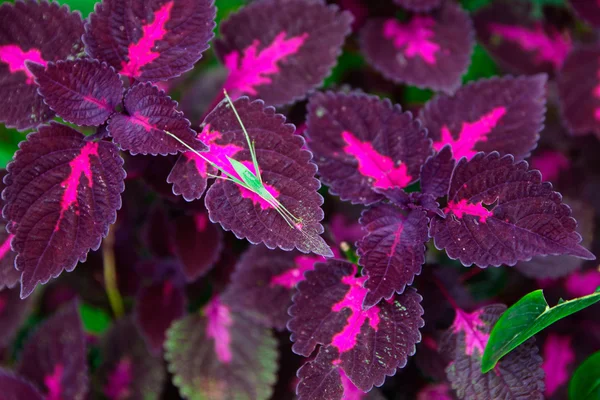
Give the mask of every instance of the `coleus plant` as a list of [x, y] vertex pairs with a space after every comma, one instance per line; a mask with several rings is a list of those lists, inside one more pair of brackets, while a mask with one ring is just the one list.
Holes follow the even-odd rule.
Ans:
[[[558, 91], [564, 115], [575, 134], [597, 130], [592, 108], [574, 109], [571, 94], [582, 56], [590, 67], [595, 49], [571, 49], [571, 39], [532, 19], [529, 9], [498, 13], [492, 7], [475, 15], [475, 23], [456, 1], [395, 0], [407, 17], [367, 18], [355, 39], [369, 64], [389, 80], [440, 92], [414, 114], [389, 100], [346, 88], [316, 92], [332, 70], [352, 29], [353, 15], [321, 0], [261, 0], [250, 3], [221, 23], [213, 51], [226, 71], [224, 83], [199, 123], [189, 121], [165, 90], [185, 81], [212, 41], [216, 10], [212, 0], [101, 1], [87, 19], [52, 2], [28, 0], [0, 6], [0, 88], [10, 94], [1, 100], [0, 122], [19, 129], [32, 129], [3, 174], [2, 216], [6, 231], [0, 238], [0, 290], [0, 319], [8, 327], [0, 337], [0, 345], [11, 342], [28, 311], [37, 286], [74, 270], [79, 262], [95, 263], [92, 251], [102, 248], [103, 286], [116, 319], [97, 343], [103, 358], [88, 372], [85, 328], [75, 299], [62, 307], [26, 340], [16, 371], [0, 370], [0, 380], [14, 399], [81, 399], [97, 392], [110, 399], [158, 399], [167, 376], [164, 360], [181, 397], [192, 399], [278, 399], [278, 354], [296, 353], [297, 378], [291, 384], [298, 399], [377, 399], [383, 396], [378, 387], [404, 367], [422, 345], [441, 359], [441, 372], [430, 368], [437, 381], [419, 389], [419, 398], [539, 398], [565, 384], [545, 385], [544, 365], [533, 340], [519, 339], [495, 366], [482, 368], [485, 348], [494, 346], [496, 334], [489, 334], [506, 307], [455, 299], [446, 285], [461, 286], [455, 275], [442, 279], [424, 263], [432, 257], [440, 263], [472, 266], [473, 275], [490, 266], [512, 266], [545, 256], [569, 256], [591, 261], [596, 257], [584, 247], [570, 208], [551, 184], [525, 161], [537, 146], [545, 120], [548, 79], [558, 73]], [[470, 62], [476, 34], [489, 51], [515, 73], [538, 74], [486, 78], [460, 86]], [[135, 191], [137, 175], [170, 187], [150, 214]], [[427, 325], [432, 300], [442, 294], [454, 311], [443, 335]], [[133, 247], [140, 218], [144, 220], [145, 251], [127, 270], [120, 259], [119, 239]], [[326, 192], [356, 207], [339, 229], [323, 208]], [[136, 281], [131, 293], [121, 285], [130, 272]], [[232, 244], [231, 235], [251, 243], [239, 258], [241, 243]], [[367, 8], [340, 2], [344, 8], [371, 11]], [[290, 331], [284, 341], [273, 331]], [[284, 112], [300, 126], [287, 123]], [[307, 98], [306, 113], [298, 102]], [[122, 300], [129, 293], [134, 305]]]

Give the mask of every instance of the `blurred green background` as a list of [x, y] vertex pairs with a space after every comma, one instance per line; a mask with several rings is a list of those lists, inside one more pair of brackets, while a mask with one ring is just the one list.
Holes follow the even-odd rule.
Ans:
[[[464, 82], [498, 74], [494, 63], [480, 46], [476, 46], [473, 56], [471, 67], [464, 78]], [[0, 123], [0, 168], [4, 168], [11, 159], [20, 141], [24, 139], [27, 132], [18, 132], [12, 129], [7, 129]], [[326, 82], [327, 86], [335, 84], [345, 71], [352, 69], [361, 68], [365, 62], [359, 54], [343, 53], [332, 75]], [[215, 0], [218, 9], [217, 16], [217, 23], [246, 2], [242, 0]], [[57, 0], [61, 4], [68, 4], [72, 10], [79, 10], [85, 18], [93, 11], [96, 0]], [[421, 103], [429, 99], [433, 94], [429, 91], [408, 87], [404, 95], [404, 101], [408, 103]], [[534, 4], [535, 12], [541, 15], [541, 9], [544, 5], [565, 6], [565, 0], [512, 0], [516, 2], [523, 1], [529, 1]], [[474, 11], [492, 2], [494, 0], [460, 0], [464, 8], [470, 11]], [[0, 0], [0, 3], [11, 2], [15, 0]]]

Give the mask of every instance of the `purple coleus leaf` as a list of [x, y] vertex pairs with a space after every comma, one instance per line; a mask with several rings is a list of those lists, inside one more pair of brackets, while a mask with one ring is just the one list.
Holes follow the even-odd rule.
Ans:
[[545, 394], [547, 398], [554, 395], [557, 390], [568, 382], [573, 372], [573, 365], [575, 361], [575, 353], [571, 341], [572, 337], [553, 333], [549, 333], [545, 340], [543, 348], [543, 360], [542, 368], [545, 373]]
[[[271, 107], [265, 107], [262, 101], [250, 101], [246, 96], [235, 101], [237, 112], [249, 135], [248, 139], [230, 106], [224, 101], [206, 118], [198, 138], [208, 145], [209, 150], [201, 156], [230, 177], [242, 180], [231, 159], [240, 164], [251, 174], [256, 174], [251, 155], [255, 152], [263, 189], [275, 201], [269, 201], [264, 197], [234, 182], [218, 178], [207, 192], [205, 202], [211, 221], [220, 223], [223, 228], [231, 231], [239, 238], [245, 238], [253, 244], [263, 243], [270, 248], [278, 247], [284, 250], [297, 249], [305, 253], [311, 252], [326, 256], [333, 256], [332, 250], [320, 236], [324, 229], [320, 223], [324, 215], [320, 207], [324, 199], [317, 191], [321, 184], [314, 176], [318, 167], [311, 161], [311, 153], [303, 149], [304, 141], [302, 137], [294, 134], [294, 126], [285, 122], [285, 118]], [[254, 151], [248, 150], [248, 140], [253, 144]], [[283, 206], [286, 216], [281, 215]]]
[[419, 117], [427, 129], [435, 150], [440, 151], [445, 145], [450, 145], [455, 159], [463, 157], [470, 159], [479, 151], [499, 151], [502, 155], [511, 154], [519, 160], [527, 157], [536, 145], [543, 125], [545, 110], [545, 84], [547, 79], [544, 74], [531, 77], [508, 77], [487, 79], [468, 84], [457, 91], [454, 96], [440, 95], [428, 102], [421, 111]]
[[100, 342], [99, 348], [102, 361], [97, 371], [98, 386], [104, 395], [110, 400], [159, 400], [166, 377], [166, 374], [161, 357], [151, 354], [147, 348], [135, 325], [130, 318], [123, 318], [116, 321]]
[[[16, 254], [11, 248], [11, 242], [14, 236], [6, 231], [6, 221], [0, 214], [0, 290], [7, 288], [13, 288], [20, 280], [21, 273], [15, 268], [14, 262]], [[5, 185], [3, 181], [6, 174], [6, 170], [0, 170], [0, 209], [4, 207], [5, 203], [2, 198], [1, 193], [4, 189]]]
[[7, 348], [10, 344], [18, 330], [27, 317], [32, 305], [32, 298], [24, 299], [20, 299], [19, 290], [15, 288], [16, 289], [5, 289], [0, 291], [0, 325], [2, 328], [0, 331], [0, 349]]
[[375, 19], [368, 22], [361, 32], [361, 48], [368, 61], [387, 78], [396, 82], [452, 93], [460, 86], [462, 75], [466, 72], [474, 44], [474, 32], [470, 19], [458, 4], [448, 1], [430, 14], [415, 14], [407, 21], [403, 22], [395, 18]]
[[439, 149], [437, 153], [429, 158], [425, 163], [421, 171], [420, 180], [421, 190], [423, 194], [428, 194], [436, 199], [443, 197], [447, 194], [450, 184], [450, 182], [456, 163], [453, 156], [451, 145], [448, 144]]
[[277, 249], [271, 250], [262, 245], [256, 245], [249, 248], [240, 259], [231, 278], [231, 282], [223, 293], [223, 303], [266, 326], [284, 330], [289, 319], [288, 308], [292, 303], [291, 299], [297, 284], [304, 279], [304, 272], [314, 269], [315, 263], [325, 261], [324, 257], [304, 254], [294, 251], [288, 252]]
[[598, 1], [582, 0], [569, 0], [569, 2], [579, 17], [596, 27], [600, 27], [600, 4]]
[[173, 322], [184, 315], [186, 304], [186, 298], [184, 288], [168, 279], [142, 288], [137, 294], [134, 315], [135, 321], [139, 328], [150, 350], [156, 355], [161, 353], [167, 330]]
[[491, 329], [506, 308], [503, 304], [484, 306], [472, 313], [468, 313], [460, 309], [456, 309], [456, 316], [454, 322], [447, 332], [442, 342], [441, 352], [448, 355], [452, 360], [446, 369], [447, 376], [459, 399], [473, 400], [482, 398], [499, 399], [543, 399], [544, 387], [544, 372], [541, 367], [542, 360], [535, 345], [535, 339], [531, 339], [515, 349], [501, 360], [493, 370], [485, 374], [481, 373], [481, 359], [488, 340]]
[[184, 398], [218, 398], [227, 399], [238, 398], [264, 400], [269, 399], [272, 393], [272, 385], [276, 382], [277, 360], [277, 343], [269, 330], [256, 324], [241, 314], [234, 313], [215, 296], [203, 310], [202, 315], [197, 313], [175, 322], [169, 330], [165, 348], [165, 355], [169, 370], [174, 376], [173, 381]]
[[387, 300], [392, 298], [395, 292], [401, 294], [407, 285], [411, 285], [415, 275], [420, 274], [421, 268], [425, 261], [425, 244], [429, 239], [427, 226], [429, 221], [424, 210], [414, 209], [404, 213], [396, 206], [389, 204], [378, 204], [369, 209], [362, 214], [360, 221], [367, 234], [357, 245], [358, 263], [363, 267], [363, 275], [368, 276], [363, 286], [368, 290], [363, 303], [363, 307], [373, 307], [383, 298]]
[[316, 359], [304, 365], [298, 372], [300, 382], [297, 391], [300, 399], [326, 398], [331, 399], [341, 399], [343, 392], [339, 369], [343, 371], [356, 387], [365, 392], [376, 386], [382, 385], [386, 376], [390, 376], [406, 365], [407, 357], [415, 353], [415, 345], [422, 339], [419, 330], [424, 323], [421, 318], [423, 311], [420, 305], [421, 297], [413, 288], [406, 289], [403, 294], [365, 310], [361, 307], [369, 290], [363, 287], [366, 277], [356, 277], [357, 267], [345, 261], [331, 259], [326, 263], [318, 263], [314, 270], [306, 272], [305, 279], [298, 284], [289, 313], [292, 317], [287, 326], [292, 333], [291, 339], [294, 343], [292, 349], [295, 353], [308, 357], [318, 344], [322, 345]]
[[558, 75], [557, 82], [561, 110], [565, 123], [573, 135], [584, 135], [593, 133], [600, 137], [600, 47], [587, 45], [579, 47], [570, 53]]
[[27, 64], [39, 87], [39, 92], [44, 98], [45, 103], [59, 116], [66, 121], [79, 125], [98, 126], [104, 123], [115, 111], [116, 106], [120, 104], [123, 93], [123, 86], [121, 80], [112, 67], [94, 60], [84, 59], [69, 61], [60, 61], [56, 63], [49, 63], [46, 67], [36, 64]]
[[[172, 191], [175, 195], [181, 195], [185, 200], [189, 202], [200, 199], [206, 190], [208, 177], [217, 173], [215, 168], [193, 152], [189, 151], [180, 155], [167, 178], [168, 183], [173, 184]], [[208, 148], [214, 148], [215, 144], [210, 144], [210, 137], [205, 132], [201, 132], [198, 137], [207, 143]]]
[[190, 128], [190, 123], [177, 108], [177, 102], [173, 100], [157, 87], [149, 83], [134, 85], [126, 94], [124, 100], [124, 108], [128, 115], [117, 113], [110, 118], [107, 129], [110, 135], [121, 148], [128, 151], [133, 155], [140, 154], [162, 155], [173, 154], [189, 150], [184, 144], [168, 135], [167, 131], [197, 151], [203, 151], [207, 148], [200, 141], [196, 140], [196, 132]]
[[20, 357], [20, 362], [17, 370], [19, 374], [28, 379], [44, 392], [47, 400], [80, 400], [86, 398], [89, 384], [88, 379], [86, 343], [82, 323], [78, 311], [78, 301], [73, 301], [63, 307], [36, 329], [34, 334], [28, 338]]
[[431, 142], [426, 137], [426, 131], [419, 121], [413, 119], [411, 113], [402, 111], [399, 105], [394, 105], [389, 101], [358, 93], [351, 94], [327, 92], [314, 94], [309, 101], [307, 121], [307, 140], [309, 148], [315, 153], [315, 158], [323, 182], [329, 186], [332, 193], [340, 196], [341, 200], [349, 200], [354, 203], [371, 204], [383, 198], [373, 190], [377, 189], [403, 188], [418, 180], [421, 167], [431, 152]]
[[204, 275], [214, 266], [218, 259], [223, 248], [223, 232], [217, 225], [210, 222], [207, 212], [203, 211], [194, 214], [179, 217], [174, 220], [174, 252], [181, 262], [183, 267], [183, 272], [188, 282], [192, 282]]
[[475, 264], [481, 267], [498, 266], [502, 264], [513, 265], [518, 261], [527, 260], [536, 255], [553, 255], [566, 254], [586, 259], [595, 259], [594, 255], [580, 245], [581, 237], [575, 230], [577, 223], [571, 216], [571, 209], [563, 203], [561, 195], [554, 191], [550, 183], [542, 181], [538, 171], [529, 171], [525, 161], [515, 163], [513, 157], [509, 155], [502, 157], [495, 151], [487, 155], [478, 152], [470, 161], [463, 157], [457, 164], [448, 193], [448, 204], [444, 211], [448, 216], [444, 219], [436, 216], [431, 220], [430, 233], [437, 249], [445, 249], [450, 258], [460, 260], [464, 266]]
[[44, 396], [29, 382], [23, 378], [16, 375], [12, 372], [0, 368], [0, 388], [2, 388], [2, 396], [7, 399], [14, 400], [44, 400]]
[[90, 16], [83, 38], [87, 55], [108, 63], [121, 74], [137, 81], [162, 81], [178, 76], [191, 69], [201, 57], [202, 52], [209, 48], [208, 43], [213, 37], [214, 20], [216, 11], [212, 0], [158, 0], [150, 2], [142, 0], [129, 1], [121, 0], [103, 0]]
[[67, 126], [52, 122], [29, 135], [7, 168], [8, 174], [4, 179], [6, 186], [2, 194], [6, 202], [2, 215], [9, 221], [7, 228], [13, 236], [12, 247], [18, 254], [15, 261], [16, 267], [22, 273], [21, 297], [27, 297], [38, 283], [46, 283], [50, 278], [58, 276], [63, 270], [72, 271], [79, 261], [85, 261], [90, 249], [98, 250], [102, 237], [107, 235], [109, 225], [116, 221], [116, 212], [121, 206], [121, 193], [124, 189], [125, 173], [122, 160], [115, 145], [109, 142], [86, 142], [82, 134]]
[[280, 105], [304, 98], [309, 91], [319, 86], [328, 75], [335, 64], [345, 38], [351, 31], [352, 15], [348, 12], [340, 12], [337, 6], [328, 6], [319, 0], [267, 0], [254, 3], [244, 7], [237, 13], [228, 18], [220, 27], [221, 36], [215, 41], [215, 50], [229, 72], [224, 88], [235, 98], [244, 95], [262, 99], [269, 105]]
[[475, 27], [479, 40], [498, 62], [500, 64], [513, 73], [533, 74], [543, 72], [552, 74], [561, 67], [572, 48], [572, 43], [569, 33], [558, 31], [554, 25], [544, 23], [532, 17], [531, 7], [530, 3], [524, 2], [519, 3], [504, 1], [498, 1], [478, 11], [473, 18]]
[[442, 4], [442, 0], [393, 0], [396, 4], [410, 11], [423, 12], [429, 11], [440, 6]]
[[3, 94], [0, 100], [0, 122], [20, 130], [34, 127], [52, 118], [54, 114], [38, 94], [33, 75], [26, 66], [27, 61], [45, 66], [49, 62], [75, 57], [84, 49], [80, 38], [84, 30], [80, 12], [71, 13], [68, 8], [55, 2], [27, 0], [14, 3], [5, 3], [0, 6], [0, 90]]

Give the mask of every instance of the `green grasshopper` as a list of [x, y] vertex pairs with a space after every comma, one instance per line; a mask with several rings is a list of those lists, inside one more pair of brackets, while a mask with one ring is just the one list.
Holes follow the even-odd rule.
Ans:
[[210, 178], [221, 178], [232, 182], [256, 194], [274, 208], [291, 228], [299, 230], [303, 235], [302, 226], [303, 228], [302, 219], [296, 217], [279, 202], [266, 188], [263, 182], [258, 164], [254, 143], [250, 138], [244, 125], [228, 93], [224, 89], [224, 94], [226, 99], [233, 111], [243, 131], [251, 154], [253, 166], [256, 173], [254, 173], [242, 163], [229, 157], [228, 160], [233, 168], [241, 179], [237, 178], [213, 163], [205, 157], [199, 152], [195, 150], [172, 133], [165, 131], [165, 133], [176, 140], [202, 159], [216, 168], [222, 175], [218, 176], [209, 174]]

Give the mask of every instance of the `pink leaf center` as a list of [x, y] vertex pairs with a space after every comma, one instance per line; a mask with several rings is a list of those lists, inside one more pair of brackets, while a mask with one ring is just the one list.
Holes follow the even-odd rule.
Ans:
[[[593, 96], [598, 100], [600, 100], [600, 83], [598, 83], [598, 85], [594, 87], [593, 92]], [[595, 114], [594, 116], [597, 121], [600, 121], [600, 107], [597, 107], [595, 110]], [[596, 76], [597, 74], [597, 77], [600, 81], [600, 70], [598, 70]]]
[[64, 365], [60, 364], [56, 364], [52, 374], [44, 377], [44, 383], [48, 392], [46, 400], [62, 400], [61, 392], [62, 387], [61, 383], [64, 371]]
[[215, 352], [219, 361], [226, 364], [230, 363], [232, 359], [231, 344], [231, 338], [229, 330], [233, 323], [229, 309], [229, 308], [221, 303], [219, 297], [217, 296], [206, 306], [205, 311], [207, 319], [206, 334], [208, 338], [214, 339]]
[[565, 286], [569, 294], [575, 297], [580, 297], [589, 295], [595, 292], [595, 291], [600, 285], [600, 271], [593, 270], [589, 270], [584, 272], [575, 272], [568, 276], [565, 283]]
[[170, 13], [174, 3], [175, 2], [171, 1], [166, 3], [158, 10], [154, 14], [153, 22], [147, 24], [142, 27], [142, 36], [138, 42], [134, 44], [130, 44], [128, 50], [128, 62], [122, 62], [122, 67], [121, 74], [127, 76], [135, 78], [141, 76], [141, 68], [155, 60], [160, 56], [160, 52], [155, 52], [152, 50], [157, 42], [163, 39], [167, 32], [165, 27], [170, 17]]
[[542, 367], [545, 373], [545, 379], [546, 389], [545, 394], [549, 397], [561, 386], [569, 380], [570, 376], [568, 369], [568, 365], [572, 363], [575, 359], [574, 353], [571, 347], [571, 338], [567, 336], [562, 336], [552, 333], [548, 335], [544, 344], [543, 353], [543, 357], [544, 361]]
[[296, 54], [309, 36], [308, 33], [286, 39], [286, 32], [284, 31], [276, 36], [273, 42], [260, 51], [257, 50], [261, 43], [257, 39], [243, 51], [243, 56], [240, 57], [240, 53], [236, 51], [231, 52], [224, 57], [225, 66], [230, 70], [229, 75], [225, 84], [224, 88], [229, 91], [232, 98], [236, 98], [244, 94], [255, 95], [257, 94], [256, 86], [272, 83], [271, 76], [280, 72], [278, 62], [283, 61], [291, 55]]
[[382, 155], [376, 151], [371, 143], [361, 141], [350, 132], [344, 131], [341, 136], [347, 144], [344, 148], [345, 152], [353, 156], [358, 162], [358, 169], [361, 174], [374, 180], [373, 186], [380, 188], [393, 188], [395, 187], [404, 188], [411, 182], [412, 178], [408, 173], [407, 166], [399, 161], [395, 164], [390, 157]]
[[366, 395], [363, 391], [357, 388], [347, 376], [342, 368], [338, 368], [343, 388], [343, 400], [360, 400]]
[[30, 61], [47, 67], [47, 62], [43, 59], [39, 50], [35, 49], [31, 49], [25, 52], [17, 45], [5, 45], [0, 47], [0, 62], [8, 64], [9, 72], [13, 74], [20, 71], [26, 73], [26, 84], [34, 84], [34, 76], [28, 69], [25, 64], [26, 61]]
[[539, 170], [541, 173], [544, 181], [553, 181], [557, 179], [561, 171], [570, 168], [570, 160], [565, 155], [558, 151], [554, 150], [549, 150], [531, 158], [531, 168]]
[[108, 381], [104, 389], [104, 394], [111, 400], [125, 400], [131, 397], [131, 393], [130, 386], [133, 380], [132, 363], [128, 356], [119, 361], [116, 367], [108, 377]]
[[[91, 188], [93, 185], [93, 175], [90, 160], [91, 156], [98, 156], [98, 143], [88, 143], [82, 147], [80, 154], [69, 163], [71, 171], [69, 175], [60, 185], [65, 189], [61, 202], [61, 212], [54, 230], [58, 230], [60, 223], [66, 212], [70, 209], [71, 205], [78, 206], [78, 191], [81, 175], [85, 176], [87, 180], [87, 184]], [[77, 208], [75, 211], [77, 215], [79, 215], [79, 211]]]
[[489, 334], [483, 333], [479, 328], [485, 327], [485, 323], [479, 318], [483, 310], [479, 310], [469, 314], [459, 309], [456, 309], [456, 316], [452, 326], [453, 332], [457, 334], [464, 331], [465, 337], [465, 353], [470, 356], [473, 355], [474, 350], [478, 349], [480, 358], [483, 354], [489, 338]]
[[363, 285], [367, 277], [355, 278], [357, 268], [354, 266], [353, 274], [342, 278], [343, 283], [350, 285], [350, 287], [344, 298], [332, 307], [332, 311], [339, 312], [346, 308], [350, 309], [351, 313], [344, 328], [334, 336], [332, 342], [333, 346], [337, 347], [341, 354], [352, 349], [356, 344], [357, 337], [365, 321], [369, 319], [369, 326], [376, 331], [380, 320], [379, 315], [380, 308], [375, 306], [367, 310], [363, 310], [362, 305], [368, 291]]
[[10, 234], [0, 246], [0, 260], [1, 260], [9, 253], [11, 249], [11, 245], [10, 244], [13, 237], [14, 239], [14, 235]]
[[507, 40], [515, 42], [527, 51], [531, 51], [536, 53], [535, 62], [539, 64], [545, 62], [549, 62], [557, 69], [561, 67], [572, 47], [572, 44], [569, 36], [564, 36], [555, 31], [551, 36], [547, 34], [539, 23], [532, 29], [528, 29], [524, 27], [492, 23], [489, 27], [492, 34], [498, 35]]
[[463, 199], [456, 203], [452, 201], [448, 202], [448, 206], [443, 210], [447, 213], [451, 212], [455, 215], [461, 220], [465, 214], [474, 216], [478, 217], [480, 222], [485, 223], [488, 217], [493, 216], [493, 212], [489, 211], [480, 203], [476, 204], [468, 203], [466, 199]]
[[475, 149], [476, 142], [487, 142], [487, 136], [497, 125], [499, 121], [506, 113], [506, 107], [497, 107], [488, 113], [483, 115], [481, 118], [473, 122], [463, 122], [461, 129], [455, 141], [450, 131], [446, 125], [442, 126], [441, 131], [442, 137], [440, 141], [433, 143], [433, 147], [436, 151], [440, 151], [446, 144], [450, 144], [452, 148], [453, 154], [455, 159], [459, 159], [466, 156], [469, 161], [477, 152]]
[[431, 39], [434, 37], [434, 30], [435, 22], [433, 18], [426, 16], [415, 16], [406, 24], [402, 24], [395, 19], [390, 19], [385, 22], [383, 28], [383, 34], [385, 38], [392, 39], [395, 47], [403, 52], [407, 58], [413, 58], [417, 56], [426, 63], [431, 65], [436, 63], [436, 53], [440, 51], [440, 46]]
[[202, 232], [207, 228], [208, 224], [208, 218], [206, 214], [204, 213], [198, 213], [194, 215], [194, 219], [195, 225], [197, 232]]
[[300, 281], [304, 280], [304, 274], [306, 271], [313, 270], [315, 263], [327, 260], [323, 257], [306, 256], [302, 256], [295, 257], [294, 262], [296, 267], [289, 270], [279, 275], [273, 276], [270, 283], [270, 287], [281, 286], [290, 289], [296, 286]]

